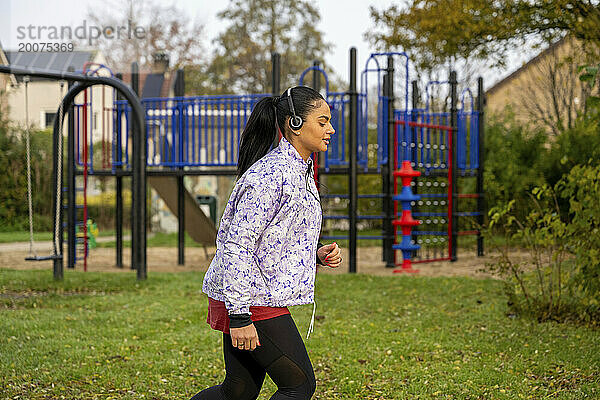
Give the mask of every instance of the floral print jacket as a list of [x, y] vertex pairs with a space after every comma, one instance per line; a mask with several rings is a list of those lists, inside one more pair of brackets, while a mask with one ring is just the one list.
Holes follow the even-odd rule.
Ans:
[[202, 291], [210, 297], [224, 302], [229, 314], [250, 313], [249, 306], [268, 306], [279, 307], [314, 303], [315, 260], [321, 228], [322, 214], [319, 195], [313, 177], [313, 165], [311, 157], [306, 162], [286, 138], [282, 137], [278, 145], [251, 166], [236, 182], [221, 219], [216, 241], [216, 253], [204, 278]]

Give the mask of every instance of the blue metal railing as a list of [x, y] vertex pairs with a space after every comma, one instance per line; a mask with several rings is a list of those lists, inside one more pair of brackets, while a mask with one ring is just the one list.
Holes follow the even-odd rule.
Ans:
[[242, 132], [254, 106], [260, 99], [269, 95], [264, 93], [256, 95], [230, 96], [208, 96], [144, 99], [142, 102], [146, 110], [147, 132], [147, 154], [148, 166], [178, 167], [189, 166], [237, 166], [237, 157]]
[[335, 132], [332, 136], [328, 149], [325, 153], [325, 169], [327, 172], [331, 166], [348, 166], [346, 146], [346, 129], [348, 125], [349, 111], [348, 113], [349, 101], [349, 96], [344, 92], [327, 93], [327, 98], [331, 111], [331, 122]]
[[[145, 109], [147, 125], [147, 166], [152, 167], [214, 166], [235, 166], [242, 132], [253, 107], [264, 95], [248, 95], [244, 96], [209, 96], [154, 99], [146, 99], [142, 101]], [[396, 126], [398, 138], [397, 154], [398, 160], [412, 160], [416, 167], [428, 169], [447, 169], [448, 136], [447, 130], [421, 127], [410, 127], [408, 123]], [[336, 131], [325, 154], [325, 169], [348, 165], [347, 136], [349, 97], [343, 92], [328, 93], [328, 102], [331, 108], [333, 126]], [[458, 168], [464, 171], [478, 168], [478, 111], [458, 111], [458, 128], [456, 145]], [[111, 167], [129, 167], [129, 154], [130, 108], [124, 100], [114, 101], [113, 114], [113, 128], [111, 144]], [[449, 124], [449, 113], [435, 113], [422, 110], [394, 110], [395, 120], [400, 121], [445, 126]], [[387, 98], [382, 97], [377, 134], [377, 166], [387, 162]], [[368, 125], [358, 130], [358, 166], [366, 167], [368, 163]], [[83, 104], [75, 104], [75, 113], [77, 164], [82, 165], [82, 134]], [[93, 143], [91, 136], [93, 119], [88, 115], [88, 135], [89, 155], [93, 154]], [[93, 171], [93, 160], [90, 156], [88, 167]]]
[[[148, 98], [142, 100], [147, 124], [146, 136], [147, 166], [152, 167], [217, 166], [236, 166], [241, 134], [255, 104], [268, 94], [253, 95], [209, 96], [162, 98]], [[336, 132], [333, 136], [325, 158], [325, 168], [348, 165], [346, 144], [347, 136], [349, 98], [345, 92], [333, 92], [326, 95], [332, 111], [332, 124]], [[128, 134], [130, 126], [129, 116], [131, 111], [126, 101], [119, 100], [114, 102], [111, 153], [112, 167], [129, 167], [129, 146]], [[81, 153], [82, 146], [78, 145], [77, 163], [82, 166]], [[82, 125], [77, 121], [78, 131]], [[93, 171], [93, 160], [89, 166]]]
[[[147, 166], [154, 167], [236, 166], [241, 134], [255, 104], [269, 93], [249, 95], [225, 95], [142, 99], [147, 124], [146, 133]], [[395, 150], [398, 160], [410, 160], [415, 163], [415, 167], [425, 169], [425, 173], [431, 170], [448, 168], [448, 130], [421, 126], [409, 126], [409, 122], [434, 126], [448, 126], [450, 121], [449, 113], [430, 111], [426, 109], [394, 110], [394, 119], [406, 123], [395, 126], [399, 144]], [[466, 89], [461, 94], [461, 107], [458, 112], [456, 145], [458, 169], [464, 171], [478, 169], [478, 112], [473, 111], [473, 100], [470, 90]], [[332, 92], [325, 94], [331, 109], [333, 127], [336, 131], [325, 154], [323, 166], [327, 172], [331, 167], [348, 167], [348, 156], [349, 96], [344, 92]], [[129, 154], [130, 108], [125, 100], [118, 100], [113, 103], [110, 157], [112, 168], [129, 168]], [[358, 93], [357, 132], [357, 162], [360, 167], [367, 168], [369, 161], [369, 140], [368, 93]], [[388, 98], [381, 95], [381, 88], [378, 81], [376, 164], [378, 168], [387, 162], [388, 146], [387, 134], [388, 128]], [[77, 164], [82, 165], [82, 104], [75, 104]], [[92, 132], [91, 104], [87, 104], [90, 110], [88, 117], [88, 131]], [[89, 155], [93, 154], [92, 134], [88, 134]], [[465, 104], [465, 95], [470, 95], [471, 108], [467, 111]], [[95, 164], [91, 156], [88, 166], [92, 172]], [[380, 78], [383, 69], [378, 66], [374, 69]], [[364, 86], [367, 86], [366, 69], [364, 74]]]
[[[147, 166], [152, 167], [219, 166], [236, 166], [241, 133], [255, 104], [269, 94], [257, 94], [255, 95], [207, 96], [160, 98], [148, 98], [142, 100], [146, 122], [146, 142]], [[129, 168], [129, 138], [131, 109], [124, 100], [118, 100], [113, 103], [112, 123], [113, 127], [111, 149], [111, 165], [113, 169], [117, 167]], [[83, 166], [81, 137], [82, 117], [82, 105], [75, 105], [76, 133], [77, 164]], [[94, 170], [93, 159], [89, 163], [90, 170]], [[89, 134], [89, 146], [94, 145]], [[87, 119], [90, 126], [91, 117]], [[90, 155], [93, 150], [90, 146]]]

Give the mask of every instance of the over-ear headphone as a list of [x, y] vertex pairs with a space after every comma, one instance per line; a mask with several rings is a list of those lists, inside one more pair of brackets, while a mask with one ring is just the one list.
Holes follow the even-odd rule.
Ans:
[[287, 89], [287, 95], [289, 107], [292, 115], [290, 117], [289, 121], [289, 125], [292, 130], [298, 130], [302, 127], [303, 123], [303, 119], [300, 116], [296, 115], [294, 107], [291, 92], [291, 87]]

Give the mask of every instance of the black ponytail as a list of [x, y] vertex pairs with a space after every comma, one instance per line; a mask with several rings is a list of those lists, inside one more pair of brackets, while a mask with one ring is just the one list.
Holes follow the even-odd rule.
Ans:
[[[292, 115], [287, 96], [287, 90], [280, 96], [272, 96], [261, 99], [255, 106], [242, 133], [237, 168], [237, 178], [239, 179], [249, 167], [268, 153], [279, 131], [289, 140], [291, 134], [291, 130], [288, 124], [288, 117]], [[319, 101], [326, 101], [318, 91], [306, 86], [296, 86], [291, 89], [291, 95], [296, 115], [301, 117], [305, 121], [310, 112], [319, 106]]]
[[279, 98], [275, 97], [267, 97], [260, 100], [253, 109], [241, 136], [241, 140], [237, 168], [237, 178], [239, 179], [249, 167], [262, 157], [267, 154], [273, 143], [277, 134], [275, 114], [275, 101]]

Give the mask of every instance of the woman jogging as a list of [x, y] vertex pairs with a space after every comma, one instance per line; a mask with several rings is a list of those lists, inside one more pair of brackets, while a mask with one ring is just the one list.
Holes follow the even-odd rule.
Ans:
[[[208, 295], [208, 322], [212, 328], [223, 332], [223, 348], [226, 376], [222, 384], [208, 388], [196, 394], [191, 400], [248, 400], [257, 398], [267, 372], [278, 388], [270, 400], [311, 399], [316, 387], [312, 365], [302, 339], [287, 307], [295, 305], [314, 303], [308, 335], [312, 331], [316, 303], [314, 299], [315, 262], [335, 268], [342, 262], [338, 244], [321, 245], [318, 241], [321, 229], [322, 213], [319, 196], [313, 177], [312, 153], [327, 150], [330, 138], [335, 132], [332, 126], [330, 109], [324, 98], [316, 91], [308, 87], [298, 86], [287, 90], [280, 96], [264, 98], [257, 103], [242, 134], [237, 174], [238, 178], [222, 216], [217, 236], [217, 250], [204, 279], [202, 291]], [[278, 146], [269, 151], [279, 131], [283, 134]]]

